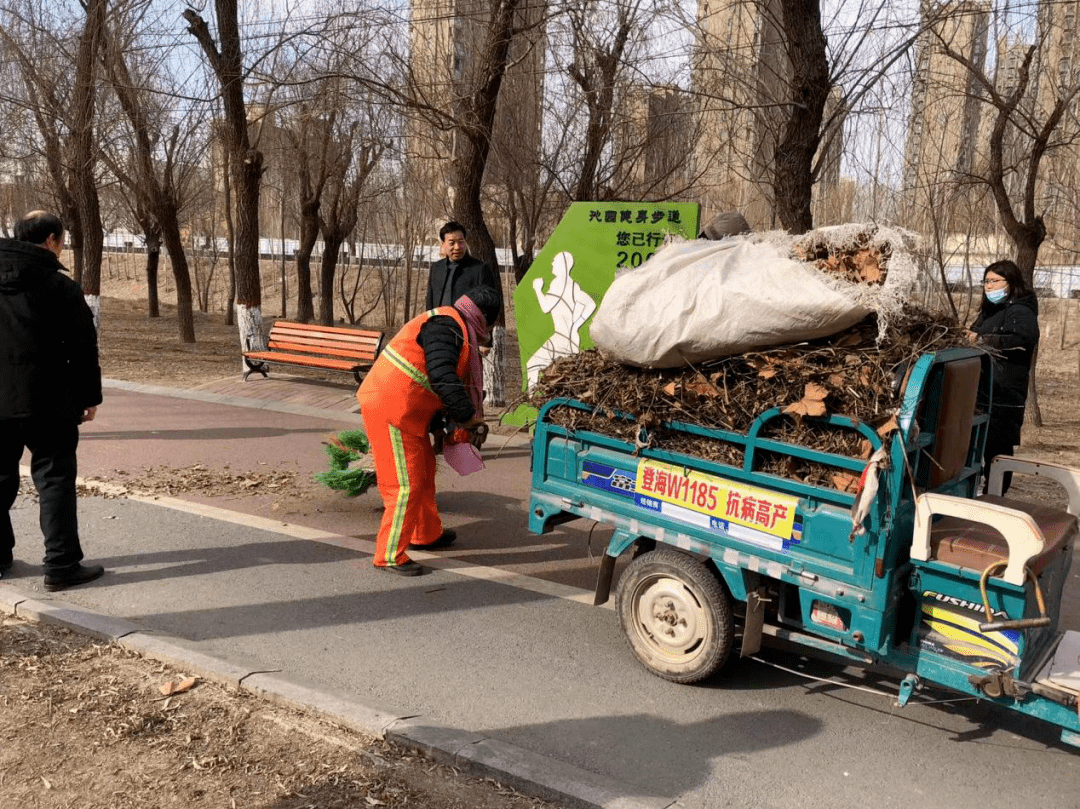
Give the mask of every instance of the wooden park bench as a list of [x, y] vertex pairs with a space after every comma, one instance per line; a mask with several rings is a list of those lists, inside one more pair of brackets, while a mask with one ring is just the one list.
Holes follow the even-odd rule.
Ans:
[[294, 365], [329, 370], [351, 372], [358, 385], [382, 349], [384, 335], [378, 331], [277, 321], [270, 331], [267, 350], [242, 352], [248, 369], [243, 376], [245, 381], [254, 371], [268, 377], [268, 364]]

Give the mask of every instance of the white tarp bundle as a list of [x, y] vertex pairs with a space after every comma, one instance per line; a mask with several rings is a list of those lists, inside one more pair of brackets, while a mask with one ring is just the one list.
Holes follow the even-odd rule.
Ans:
[[[913, 260], [914, 236], [906, 232], [863, 224], [822, 228], [797, 237], [779, 231], [713, 241], [676, 241], [660, 250], [642, 266], [619, 275], [608, 289], [589, 328], [592, 340], [606, 354], [625, 363], [646, 367], [667, 368], [731, 355], [754, 349], [824, 337], [848, 328], [875, 310], [885, 322], [915, 287], [916, 267]], [[884, 283], [855, 283], [817, 268], [814, 264], [791, 256], [817, 255], [824, 249], [838, 253], [867, 248], [888, 259]]]

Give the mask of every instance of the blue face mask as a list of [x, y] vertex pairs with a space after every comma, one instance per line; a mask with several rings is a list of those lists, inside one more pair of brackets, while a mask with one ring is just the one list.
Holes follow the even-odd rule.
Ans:
[[1008, 295], [1009, 289], [1007, 286], [1002, 288], [993, 290], [986, 291], [985, 294], [986, 298], [993, 304], [998, 304], [1004, 301]]

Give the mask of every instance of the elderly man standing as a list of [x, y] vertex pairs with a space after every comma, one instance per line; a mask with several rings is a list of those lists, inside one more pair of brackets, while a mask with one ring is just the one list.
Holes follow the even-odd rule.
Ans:
[[[104, 574], [101, 565], [84, 566], [77, 521], [76, 458], [80, 422], [92, 420], [102, 399], [96, 329], [79, 285], [66, 275], [60, 260], [64, 242], [64, 228], [58, 216], [35, 210], [15, 224], [15, 239], [0, 239], [0, 507], [7, 516], [19, 490], [19, 462], [25, 447], [31, 451], [31, 474], [40, 499], [40, 524], [45, 540], [44, 589], [54, 591], [90, 582]], [[15, 538], [9, 516], [0, 519], [0, 578], [11, 575]]]
[[471, 256], [468, 251], [465, 227], [455, 221], [449, 221], [441, 227], [439, 233], [442, 258], [431, 266], [425, 308], [429, 310], [443, 306], [452, 306], [467, 292], [479, 286], [487, 286], [496, 291], [502, 301], [502, 291], [499, 282], [491, 268], [487, 263]]

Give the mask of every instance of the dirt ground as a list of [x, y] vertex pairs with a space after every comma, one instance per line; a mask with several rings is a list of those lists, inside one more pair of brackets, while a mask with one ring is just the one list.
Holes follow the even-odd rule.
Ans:
[[[64, 630], [5, 617], [0, 624], [0, 806], [22, 809], [195, 806], [295, 809], [302, 807], [405, 807], [511, 809], [544, 805], [487, 781], [479, 781], [395, 747], [206, 683], [166, 699], [159, 691], [162, 684], [182, 681], [185, 674]], [[178, 343], [174, 309], [165, 304], [161, 319], [146, 318], [144, 301], [131, 297], [102, 299], [101, 361], [106, 377], [183, 388], [240, 373], [235, 326], [226, 326], [223, 315], [196, 313], [196, 345]], [[1037, 380], [1042, 426], [1035, 426], [1031, 407], [1019, 454], [1080, 467], [1080, 414], [1075, 405], [1080, 372], [1080, 301], [1043, 301], [1041, 344]], [[241, 490], [253, 484], [245, 477], [225, 480], [206, 469], [158, 470], [160, 492]], [[1018, 479], [1013, 488], [1017, 496], [1064, 504], [1060, 491]]]
[[0, 805], [8, 809], [163, 809], [167, 807], [246, 807], [252, 809], [341, 809], [419, 807], [427, 809], [523, 809], [550, 805], [523, 796], [490, 780], [476, 779], [389, 744], [197, 679], [192, 688], [165, 697], [162, 686], [188, 684], [186, 674], [68, 630], [6, 616], [0, 622]]

